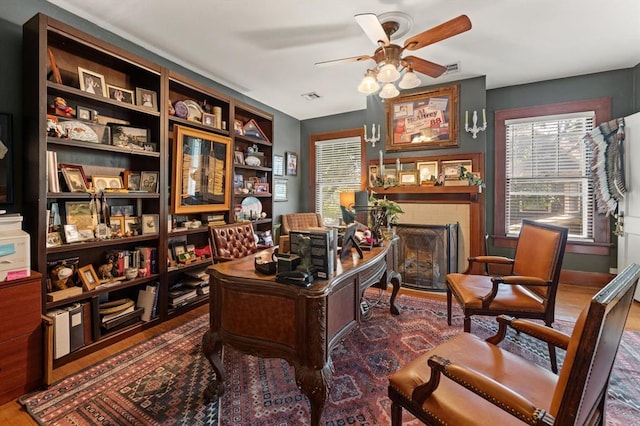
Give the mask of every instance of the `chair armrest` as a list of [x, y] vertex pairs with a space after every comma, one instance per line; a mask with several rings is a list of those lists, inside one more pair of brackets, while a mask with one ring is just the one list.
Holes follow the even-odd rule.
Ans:
[[497, 333], [493, 336], [486, 339], [486, 341], [496, 345], [504, 339], [508, 326], [519, 332], [521, 332], [565, 350], [567, 349], [571, 336], [558, 330], [549, 327], [545, 325], [526, 320], [519, 319], [506, 315], [499, 315], [497, 319], [499, 326]]
[[484, 264], [485, 266], [491, 264], [509, 265], [513, 266], [514, 260], [503, 256], [498, 256], [480, 255], [482, 256], [469, 257], [468, 260], [469, 264], [464, 274], [470, 274], [473, 268], [473, 264]]
[[513, 275], [515, 276], [491, 277], [492, 285], [492, 290], [481, 299], [483, 308], [487, 309], [498, 293], [499, 284], [514, 285], [525, 285], [548, 286], [552, 285], [551, 281], [544, 280], [537, 277], [527, 276], [521, 276]]
[[[412, 400], [421, 405], [425, 402], [428, 397], [437, 387], [441, 374], [507, 412], [530, 425], [553, 424], [554, 418], [544, 410], [535, 406], [529, 399], [506, 387], [493, 379], [465, 366], [459, 365], [441, 357], [435, 355], [429, 358], [428, 363], [431, 369], [431, 376], [429, 382], [419, 386], [412, 392]], [[428, 393], [423, 391], [428, 388]]]

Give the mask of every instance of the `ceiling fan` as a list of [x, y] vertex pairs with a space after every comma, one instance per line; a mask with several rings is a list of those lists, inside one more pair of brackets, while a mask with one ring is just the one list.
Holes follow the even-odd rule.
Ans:
[[399, 66], [407, 71], [399, 84], [400, 88], [406, 89], [419, 86], [420, 81], [412, 71], [416, 71], [434, 78], [441, 76], [447, 70], [445, 66], [414, 56], [402, 56], [405, 50], [414, 51], [469, 30], [472, 26], [469, 18], [465, 15], [459, 16], [407, 39], [402, 46], [391, 42], [393, 36], [397, 34], [400, 27], [399, 21], [404, 17], [411, 23], [411, 18], [404, 14], [397, 12], [392, 12], [390, 20], [384, 20], [385, 14], [378, 16], [371, 13], [355, 15], [356, 21], [372, 42], [379, 46], [372, 55], [363, 55], [334, 60], [319, 62], [315, 65], [321, 66], [347, 62], [362, 61], [371, 59], [375, 61], [377, 67], [368, 70], [358, 89], [364, 93], [372, 93], [380, 89], [376, 81], [386, 83], [379, 95], [384, 98], [390, 98], [398, 95], [399, 91], [392, 83], [400, 77]]

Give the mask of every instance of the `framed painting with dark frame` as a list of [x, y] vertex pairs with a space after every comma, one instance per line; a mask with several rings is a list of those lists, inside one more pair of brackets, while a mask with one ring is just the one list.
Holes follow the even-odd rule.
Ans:
[[92, 94], [101, 95], [108, 98], [108, 95], [104, 76], [95, 72], [86, 69], [78, 66], [78, 72], [79, 84], [80, 90]]
[[140, 185], [139, 189], [151, 193], [158, 193], [158, 189], [159, 171], [141, 171], [140, 174]]
[[137, 87], [136, 90], [136, 99], [137, 105], [147, 108], [150, 108], [157, 111], [157, 93], [154, 91], [141, 88]]
[[14, 190], [13, 185], [13, 156], [12, 131], [12, 117], [10, 114], [0, 113], [0, 204], [8, 204], [13, 202], [13, 195]]
[[458, 103], [459, 85], [453, 85], [432, 90], [414, 93], [386, 100], [385, 105], [387, 119], [386, 126], [387, 130], [386, 147], [387, 151], [401, 151], [452, 148], [459, 146], [458, 136], [459, 118]]
[[68, 188], [70, 192], [87, 192], [88, 188], [87, 180], [83, 169], [82, 165], [66, 164], [59, 164], [59, 167], [62, 173]]
[[78, 269], [78, 274], [80, 279], [82, 283], [83, 289], [86, 291], [91, 291], [95, 289], [97, 285], [99, 285], [100, 281], [92, 264], [90, 264], [85, 266]]
[[119, 102], [130, 104], [134, 105], [134, 91], [126, 89], [108, 84], [107, 85], [107, 89], [108, 97]]
[[129, 170], [125, 170], [123, 173], [123, 188], [130, 190], [140, 190], [141, 180], [141, 173]]
[[285, 152], [286, 160], [286, 174], [289, 175], [297, 175], [298, 171], [298, 155], [294, 152], [287, 151]]

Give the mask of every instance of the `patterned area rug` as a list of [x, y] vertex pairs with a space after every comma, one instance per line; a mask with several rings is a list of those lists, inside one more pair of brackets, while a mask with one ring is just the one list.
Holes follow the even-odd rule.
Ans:
[[[224, 363], [227, 374], [227, 391], [219, 401], [207, 402], [202, 395], [213, 374], [208, 363], [201, 354], [201, 340], [209, 319], [205, 315], [190, 322], [112, 357], [84, 371], [65, 379], [46, 390], [23, 397], [21, 401], [35, 420], [44, 425], [291, 425], [309, 424], [310, 410], [307, 399], [296, 387], [293, 368], [280, 359], [262, 359], [225, 349]], [[388, 311], [388, 301], [385, 293], [382, 302], [370, 310], [372, 317], [356, 329], [332, 353], [334, 368], [331, 391], [322, 418], [323, 425], [389, 425], [390, 402], [387, 397], [387, 376], [409, 360], [463, 330], [461, 312], [456, 309], [452, 327], [446, 326], [446, 308], [444, 302], [401, 295], [396, 302], [401, 306], [401, 316], [391, 316]], [[634, 425], [640, 418], [640, 373], [638, 369], [640, 358], [640, 334], [625, 332], [611, 381], [608, 403], [607, 425]], [[545, 346], [528, 337], [510, 334], [504, 346], [548, 368], [549, 364]], [[473, 318], [472, 331], [484, 337], [493, 334], [495, 327], [494, 318]], [[556, 328], [569, 332], [573, 324], [557, 321]], [[405, 414], [406, 425], [418, 424], [409, 414]], [[369, 296], [378, 296], [374, 290]], [[560, 361], [564, 352], [559, 351]]]

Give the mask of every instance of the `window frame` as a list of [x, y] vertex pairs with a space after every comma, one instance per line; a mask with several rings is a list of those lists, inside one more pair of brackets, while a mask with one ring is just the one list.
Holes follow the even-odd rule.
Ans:
[[[517, 237], [506, 236], [505, 225], [506, 203], [505, 197], [506, 189], [506, 172], [505, 168], [506, 152], [506, 120], [534, 117], [539, 117], [589, 111], [595, 111], [594, 127], [611, 119], [611, 98], [603, 98], [515, 108], [496, 111], [494, 124], [495, 134], [495, 176], [494, 199], [494, 229], [493, 242], [495, 247], [516, 247]], [[594, 242], [578, 241], [567, 241], [566, 252], [571, 253], [601, 255], [609, 255], [611, 246], [610, 227], [610, 217], [597, 213], [597, 208], [594, 208], [593, 226], [594, 230]]]
[[[361, 170], [366, 170], [367, 159], [366, 156], [366, 146], [364, 142], [364, 132], [363, 128], [354, 128], [356, 129], [351, 129], [327, 132], [310, 135], [309, 152], [310, 176], [310, 192], [312, 200], [311, 204], [314, 212], [318, 212], [318, 207], [316, 204], [316, 198], [315, 196], [317, 187], [316, 176], [316, 157], [315, 146], [316, 142], [329, 141], [337, 139], [350, 138], [356, 137], [360, 138], [361, 160]], [[364, 189], [366, 184], [366, 173], [361, 173], [360, 180], [360, 190]]]

